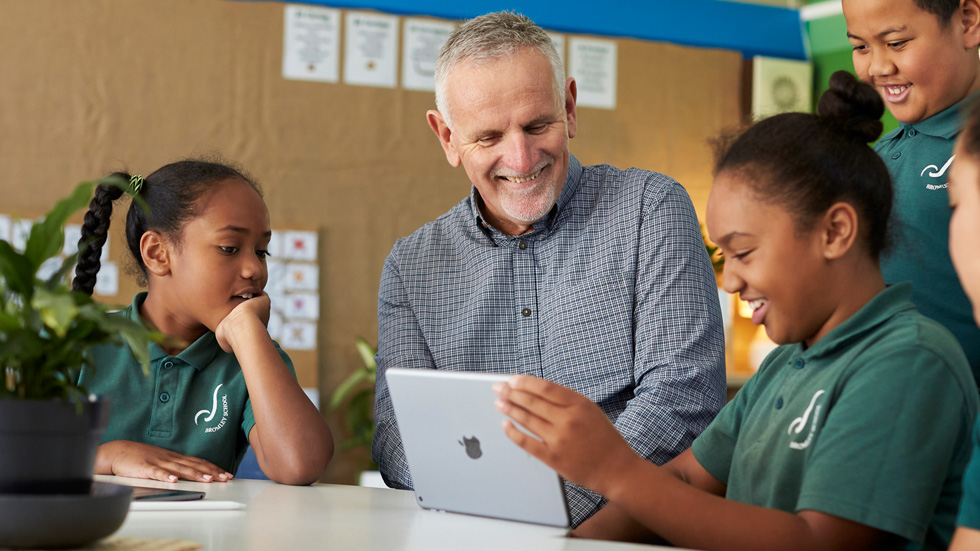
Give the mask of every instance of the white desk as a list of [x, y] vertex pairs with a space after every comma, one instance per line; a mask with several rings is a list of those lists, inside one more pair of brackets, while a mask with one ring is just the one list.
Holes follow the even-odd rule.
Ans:
[[238, 501], [247, 505], [242, 511], [130, 511], [117, 536], [191, 540], [201, 543], [206, 551], [225, 551], [384, 550], [491, 550], [522, 551], [651, 550], [668, 548], [566, 538], [563, 530], [528, 524], [423, 510], [417, 506], [412, 492], [396, 490], [320, 484], [308, 487], [291, 487], [260, 480], [235, 480], [231, 482], [206, 484], [186, 482], [172, 484], [112, 476], [96, 476], [96, 480], [118, 484], [207, 491], [208, 500]]

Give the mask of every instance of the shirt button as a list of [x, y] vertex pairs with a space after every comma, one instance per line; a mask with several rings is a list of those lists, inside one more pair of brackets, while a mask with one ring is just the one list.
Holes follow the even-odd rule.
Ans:
[[169, 402], [170, 398], [170, 397], [169, 393], [165, 392], [164, 392], [160, 394], [159, 398], [161, 402], [165, 403]]
[[910, 129], [908, 133], [908, 134], [910, 137], [914, 137], [917, 133], [915, 129]]
[[897, 152], [892, 155], [892, 159], [897, 159], [901, 157], [901, 152]]
[[775, 409], [781, 409], [783, 406], [783, 397], [778, 397], [775, 403]]
[[168, 361], [164, 363], [163, 366], [166, 369], [170, 369], [174, 366], [173, 362], [169, 361]]
[[528, 247], [527, 246], [526, 242], [522, 240], [519, 244], [519, 248], [520, 250], [524, 250]]
[[801, 358], [797, 358], [794, 363], [794, 367], [797, 369], [802, 369], [805, 365], [805, 361]]
[[531, 314], [532, 313], [530, 309], [528, 308], [524, 308], [521, 312], [524, 317], [529, 317]]

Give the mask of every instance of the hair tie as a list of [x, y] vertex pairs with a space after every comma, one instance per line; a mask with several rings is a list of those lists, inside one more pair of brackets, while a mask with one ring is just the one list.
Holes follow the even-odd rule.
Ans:
[[129, 182], [129, 186], [130, 192], [134, 195], [138, 195], [143, 187], [144, 180], [141, 175], [135, 175], [130, 178]]

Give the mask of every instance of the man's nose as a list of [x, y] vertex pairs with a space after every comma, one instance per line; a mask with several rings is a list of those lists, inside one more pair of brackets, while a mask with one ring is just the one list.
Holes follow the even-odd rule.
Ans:
[[531, 139], [524, 133], [516, 133], [509, 136], [507, 140], [504, 164], [510, 170], [522, 175], [526, 175], [533, 169], [535, 164], [533, 158]]

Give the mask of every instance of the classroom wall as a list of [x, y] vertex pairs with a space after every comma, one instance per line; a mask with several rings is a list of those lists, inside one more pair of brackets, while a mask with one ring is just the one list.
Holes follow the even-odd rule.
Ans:
[[[2, 0], [0, 24], [0, 212], [29, 217], [43, 213], [78, 182], [122, 168], [145, 175], [163, 164], [189, 155], [216, 152], [245, 166], [263, 185], [274, 228], [315, 230], [319, 233], [320, 315], [317, 351], [292, 353], [302, 385], [318, 387], [325, 398], [359, 362], [353, 343], [359, 335], [374, 344], [377, 338], [376, 301], [382, 263], [395, 240], [446, 211], [470, 192], [464, 171], [451, 169], [423, 116], [434, 104], [431, 93], [285, 80], [281, 76], [284, 3], [207, 0], [31, 0]], [[701, 49], [635, 40], [618, 40], [618, 105], [615, 110], [579, 109], [579, 134], [570, 145], [582, 162], [651, 168], [672, 175], [688, 188], [701, 214], [710, 184], [711, 155], [705, 140], [739, 121], [742, 58], [739, 53], [717, 49]], [[323, 480], [350, 483], [366, 456], [362, 450], [339, 455]], [[120, 222], [112, 229], [112, 261], [125, 262]], [[107, 299], [124, 305], [139, 288], [123, 275], [118, 296]], [[346, 437], [341, 414], [327, 414], [339, 442]]]

